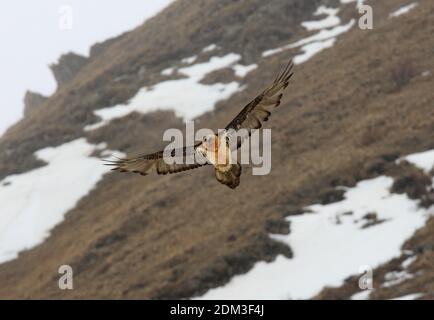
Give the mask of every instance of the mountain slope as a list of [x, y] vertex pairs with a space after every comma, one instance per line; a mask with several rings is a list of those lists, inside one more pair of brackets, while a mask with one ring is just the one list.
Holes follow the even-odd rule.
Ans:
[[[426, 0], [404, 16], [392, 19], [387, 16], [405, 3], [400, 0], [374, 2], [375, 30], [361, 30], [355, 27], [340, 35], [332, 46], [296, 67], [296, 73], [280, 108], [266, 126], [272, 129], [272, 172], [266, 176], [243, 175], [240, 187], [234, 192], [215, 183], [212, 171], [206, 168], [173, 176], [152, 177], [112, 174], [104, 175], [95, 188], [67, 213], [64, 221], [53, 229], [47, 241], [21, 254], [18, 259], [0, 265], [0, 298], [186, 298], [199, 295], [230, 280], [233, 275], [246, 272], [259, 260], [272, 261], [279, 253], [291, 258], [291, 248], [268, 237], [269, 233], [288, 233], [289, 227], [283, 217], [301, 213], [304, 206], [337, 201], [343, 195], [335, 190], [337, 185], [353, 186], [358, 181], [383, 174], [399, 156], [434, 148], [433, 75], [434, 60], [429, 40], [434, 28], [434, 6]], [[182, 119], [170, 111], [155, 111], [143, 114], [135, 112], [94, 130], [86, 131], [85, 127], [99, 122], [94, 110], [127, 103], [141, 88], [184, 77], [178, 74], [167, 76], [161, 73], [164, 69], [185, 67], [184, 58], [198, 56], [194, 63], [205, 63], [215, 56], [221, 57], [232, 53], [240, 55], [239, 64], [258, 66], [244, 78], [237, 77], [231, 68], [216, 71], [201, 80], [210, 84], [235, 82], [245, 89], [216, 104], [215, 109], [195, 119], [198, 127], [222, 128], [252, 98], [267, 85], [290, 57], [300, 54], [299, 46], [268, 57], [262, 57], [262, 52], [290, 44], [315, 34], [302, 27], [301, 23], [315, 19], [314, 13], [320, 5], [342, 8], [339, 14], [343, 26], [358, 15], [354, 3], [342, 4], [338, 1], [197, 1], [178, 1], [142, 26], [118, 38], [84, 66], [72, 80], [62, 86], [33, 113], [9, 130], [0, 141], [0, 178], [27, 171], [45, 165], [32, 154], [48, 146], [57, 146], [84, 137], [92, 144], [106, 143], [108, 149], [131, 153], [153, 152], [162, 146], [162, 132], [169, 127], [183, 128]], [[67, 293], [57, 288], [58, 266], [69, 263], [74, 269], [75, 289]], [[215, 43], [219, 48], [208, 53], [201, 50]]]

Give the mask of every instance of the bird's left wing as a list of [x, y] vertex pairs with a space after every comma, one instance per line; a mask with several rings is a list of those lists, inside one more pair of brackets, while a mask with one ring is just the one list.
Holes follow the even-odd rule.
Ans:
[[[247, 105], [226, 127], [226, 131], [233, 131], [237, 132], [242, 129], [246, 129], [249, 135], [252, 129], [258, 129], [262, 127], [262, 122], [267, 121], [273, 109], [279, 106], [283, 95], [283, 92], [289, 84], [289, 81], [293, 74], [292, 72], [293, 64], [291, 60], [290, 60], [283, 71], [278, 75], [272, 84]], [[237, 148], [241, 146], [242, 141], [239, 140], [237, 144]]]
[[[159, 174], [165, 175], [168, 174], [176, 173], [201, 167], [208, 164], [207, 162], [198, 162], [196, 157], [197, 153], [196, 148], [202, 144], [200, 142], [194, 146], [177, 149], [172, 150], [168, 155], [163, 150], [155, 153], [128, 158], [119, 159], [112, 161], [106, 160], [106, 165], [113, 166], [112, 170], [122, 172], [131, 172], [146, 175], [155, 170]], [[190, 156], [192, 160], [188, 164], [187, 160]], [[179, 162], [175, 162], [172, 160], [182, 160]], [[168, 161], [169, 157], [170, 157], [172, 161]]]

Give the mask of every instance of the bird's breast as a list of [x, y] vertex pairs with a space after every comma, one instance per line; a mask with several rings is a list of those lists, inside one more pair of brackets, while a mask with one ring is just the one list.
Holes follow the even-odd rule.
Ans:
[[230, 148], [225, 145], [225, 147], [221, 148], [217, 148], [217, 150], [213, 151], [207, 151], [206, 157], [210, 163], [220, 171], [226, 171], [230, 169], [231, 165], [231, 152]]

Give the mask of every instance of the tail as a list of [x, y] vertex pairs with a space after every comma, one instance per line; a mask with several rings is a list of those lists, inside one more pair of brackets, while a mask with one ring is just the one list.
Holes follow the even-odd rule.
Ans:
[[215, 171], [216, 179], [221, 183], [228, 186], [229, 188], [234, 189], [240, 184], [240, 178], [242, 171], [241, 166], [238, 162], [237, 164], [232, 164], [229, 169], [224, 171], [216, 169]]

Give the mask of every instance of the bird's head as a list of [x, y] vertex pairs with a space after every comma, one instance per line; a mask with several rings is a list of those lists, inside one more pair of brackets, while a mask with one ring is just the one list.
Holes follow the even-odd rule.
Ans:
[[204, 137], [202, 143], [206, 151], [215, 152], [217, 151], [218, 147], [218, 138], [217, 136], [213, 134], [209, 134]]

